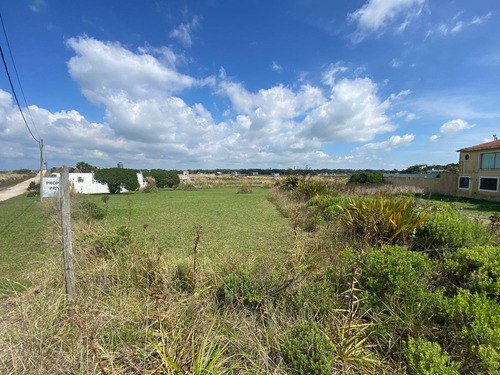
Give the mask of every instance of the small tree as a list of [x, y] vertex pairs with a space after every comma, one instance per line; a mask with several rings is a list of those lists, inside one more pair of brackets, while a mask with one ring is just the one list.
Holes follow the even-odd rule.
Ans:
[[108, 168], [96, 171], [94, 175], [95, 180], [101, 183], [107, 183], [110, 193], [111, 194], [115, 194], [120, 193], [122, 187], [129, 191], [134, 191], [138, 189], [139, 185], [136, 172], [132, 169], [116, 168]]
[[76, 167], [80, 173], [89, 173], [94, 172], [99, 169], [98, 168], [85, 162], [81, 161], [81, 162], [76, 163]]
[[177, 171], [169, 171], [161, 169], [153, 169], [155, 170], [148, 171], [143, 173], [144, 177], [152, 177], [156, 180], [156, 184], [157, 188], [172, 187], [179, 184], [180, 180]]

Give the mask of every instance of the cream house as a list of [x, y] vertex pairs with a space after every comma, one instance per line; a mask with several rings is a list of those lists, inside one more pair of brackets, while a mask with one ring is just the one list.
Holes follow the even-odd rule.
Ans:
[[500, 173], [500, 141], [496, 139], [493, 141], [470, 147], [464, 148], [457, 151], [460, 152], [459, 167], [459, 173], [457, 191], [458, 196], [500, 201], [499, 183]]

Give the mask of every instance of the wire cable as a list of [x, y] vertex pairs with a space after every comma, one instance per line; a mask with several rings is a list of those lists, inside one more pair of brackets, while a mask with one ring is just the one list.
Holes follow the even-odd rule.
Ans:
[[11, 59], [17, 79], [27, 110], [32, 124], [39, 139], [40, 138], [41, 138], [34, 121], [25, 96], [24, 91], [22, 87], [17, 69], [13, 56], [6, 30], [5, 25], [0, 11], [0, 19], [2, 26], [7, 45]]
[[27, 122], [23, 112], [16, 94], [8, 69], [1, 46], [0, 47], [0, 52], [5, 69], [11, 88], [16, 101], [18, 107], [23, 119], [26, 126], [33, 139], [40, 144], [40, 142], [33, 134]]

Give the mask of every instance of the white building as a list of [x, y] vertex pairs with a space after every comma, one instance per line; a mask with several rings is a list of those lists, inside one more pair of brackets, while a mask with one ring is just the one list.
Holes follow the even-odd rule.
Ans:
[[[94, 178], [94, 173], [69, 173], [69, 179], [72, 189], [78, 193], [87, 194], [109, 194], [109, 190], [107, 184], [97, 182]], [[138, 182], [141, 188], [146, 186], [147, 184], [142, 174], [140, 171], [137, 175]], [[51, 177], [60, 177], [60, 173], [53, 173]], [[122, 188], [121, 190], [122, 192], [127, 191], [126, 189]]]

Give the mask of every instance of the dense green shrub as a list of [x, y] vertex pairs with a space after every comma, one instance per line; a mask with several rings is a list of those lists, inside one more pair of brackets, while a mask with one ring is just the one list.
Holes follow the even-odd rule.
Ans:
[[142, 172], [144, 177], [153, 177], [156, 182], [156, 186], [159, 188], [163, 188], [167, 187], [171, 188], [179, 184], [180, 180], [177, 171], [169, 171], [161, 169], [154, 169], [154, 170]]
[[452, 332], [456, 332], [462, 343], [460, 347], [461, 355], [465, 357], [462, 365], [464, 372], [471, 373], [500, 374], [500, 306], [495, 299], [489, 299], [485, 293], [471, 293], [467, 290], [462, 290], [450, 301], [448, 309], [449, 319], [449, 328]]
[[308, 207], [310, 211], [321, 214], [322, 217], [326, 220], [331, 220], [337, 217], [341, 213], [343, 212], [343, 209], [347, 207], [349, 203], [349, 198], [336, 196], [337, 192], [333, 192], [333, 195], [318, 195], [312, 198], [308, 202]]
[[118, 168], [108, 168], [106, 169], [101, 169], [96, 171], [94, 175], [95, 180], [101, 183], [106, 183], [109, 189], [110, 194], [116, 194], [120, 193], [122, 187], [129, 191], [136, 191], [139, 187], [136, 171], [132, 169]]
[[342, 209], [344, 213], [339, 220], [353, 233], [369, 243], [406, 244], [409, 238], [422, 222], [425, 218], [427, 214], [421, 214], [415, 209], [415, 205], [413, 199], [395, 199], [391, 197], [386, 199], [382, 198], [380, 194], [374, 199], [369, 199], [351, 198], [348, 206]]
[[458, 364], [454, 362], [450, 362], [450, 358], [447, 352], [442, 350], [441, 346], [435, 342], [428, 342], [421, 338], [414, 339], [411, 336], [408, 341], [407, 348], [405, 353], [408, 364], [408, 375], [458, 375]]
[[369, 299], [373, 299], [375, 304], [378, 300], [386, 301], [392, 297], [402, 298], [415, 300], [419, 298], [421, 294], [428, 291], [432, 268], [431, 263], [426, 254], [409, 251], [407, 248], [398, 246], [385, 246], [380, 250], [374, 250], [366, 252], [361, 255], [360, 266], [362, 271], [358, 279], [360, 288], [366, 291]]
[[476, 246], [471, 248], [463, 248], [459, 249], [448, 259], [446, 259], [444, 267], [447, 272], [448, 279], [456, 286], [461, 288], [468, 289], [472, 292], [485, 292], [491, 295], [500, 296], [500, 247], [480, 246]]
[[333, 357], [332, 353], [333, 349], [327, 338], [321, 330], [318, 323], [313, 320], [300, 320], [293, 326], [286, 330], [281, 347], [282, 356], [288, 368], [291, 369], [293, 374], [306, 375], [321, 375], [332, 374], [333, 370], [330, 364]]
[[417, 228], [416, 235], [419, 246], [425, 249], [440, 249], [445, 248], [454, 250], [463, 247], [469, 247], [477, 245], [487, 245], [490, 239], [486, 229], [483, 225], [468, 218], [460, 215], [449, 206], [443, 206], [438, 211], [428, 215], [421, 225]]
[[378, 173], [360, 172], [362, 173], [352, 174], [348, 182], [349, 183], [382, 183], [384, 182], [382, 173]]
[[71, 215], [73, 219], [80, 220], [87, 222], [89, 222], [95, 219], [99, 220], [105, 218], [105, 210], [97, 205], [96, 203], [87, 201], [83, 201], [76, 204], [72, 207], [72, 211]]
[[39, 191], [40, 189], [40, 183], [37, 183], [33, 181], [31, 181], [27, 189], [29, 191]]
[[299, 185], [299, 183], [303, 181], [303, 178], [298, 176], [289, 176], [282, 180], [277, 182], [276, 185], [280, 188], [288, 191], [295, 190]]

